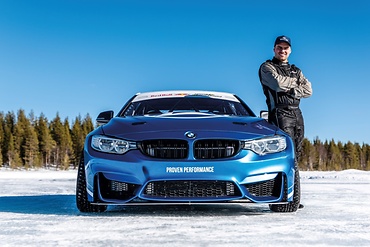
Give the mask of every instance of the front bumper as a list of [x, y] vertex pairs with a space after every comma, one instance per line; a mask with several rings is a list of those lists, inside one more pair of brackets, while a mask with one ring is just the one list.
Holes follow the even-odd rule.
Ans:
[[152, 159], [142, 155], [137, 149], [125, 154], [124, 160], [112, 159], [107, 159], [107, 156], [99, 157], [94, 153], [85, 152], [85, 166], [88, 196], [88, 200], [93, 203], [112, 205], [116, 204], [149, 203], [203, 203], [224, 202], [246, 200], [251, 202], [260, 203], [288, 202], [292, 200], [294, 184], [294, 159], [286, 153], [259, 156], [250, 151], [243, 150], [239, 155], [231, 159], [199, 161], [195, 160], [170, 160]]

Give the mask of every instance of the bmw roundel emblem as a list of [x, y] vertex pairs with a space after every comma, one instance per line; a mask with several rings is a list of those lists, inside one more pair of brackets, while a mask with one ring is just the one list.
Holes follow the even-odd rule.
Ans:
[[196, 134], [190, 131], [187, 131], [185, 134], [185, 136], [192, 139], [196, 137]]

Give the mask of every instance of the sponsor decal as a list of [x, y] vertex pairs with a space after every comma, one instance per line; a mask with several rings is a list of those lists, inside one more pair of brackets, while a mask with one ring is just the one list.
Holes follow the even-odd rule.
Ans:
[[214, 166], [210, 166], [206, 167], [166, 167], [166, 173], [213, 173], [214, 171]]
[[148, 97], [152, 98], [165, 97], [169, 97], [174, 96], [172, 97], [181, 96], [204, 96], [213, 97], [222, 98], [222, 96], [221, 95], [217, 95], [212, 93], [161, 93], [157, 94], [153, 94]]
[[221, 92], [217, 92], [197, 91], [193, 91], [189, 90], [191, 91], [174, 91], [152, 92], [140, 94], [136, 95], [138, 96], [132, 101], [134, 102], [151, 99], [158, 98], [178, 97], [195, 96], [207, 96], [213, 98], [225, 99], [230, 100], [236, 102], [240, 102], [231, 94]]

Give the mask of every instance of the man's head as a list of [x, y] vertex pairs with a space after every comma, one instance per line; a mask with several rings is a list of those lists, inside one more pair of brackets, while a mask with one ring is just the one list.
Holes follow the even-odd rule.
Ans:
[[282, 35], [284, 36], [278, 36], [275, 41], [274, 46], [274, 57], [283, 62], [287, 62], [288, 60], [288, 58], [291, 52], [291, 41], [289, 37]]

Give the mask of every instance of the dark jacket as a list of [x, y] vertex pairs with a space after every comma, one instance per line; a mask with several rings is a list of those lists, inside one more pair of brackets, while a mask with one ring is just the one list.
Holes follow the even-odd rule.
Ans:
[[288, 63], [284, 63], [275, 58], [271, 59], [273, 60], [268, 60], [261, 65], [259, 71], [259, 76], [263, 89], [263, 91], [266, 97], [266, 101], [268, 108], [269, 112], [271, 112], [276, 108], [295, 107], [299, 107], [300, 99], [308, 97], [312, 95], [312, 89], [311, 84], [304, 76], [301, 70], [297, 67]]

